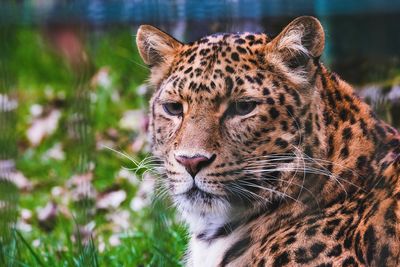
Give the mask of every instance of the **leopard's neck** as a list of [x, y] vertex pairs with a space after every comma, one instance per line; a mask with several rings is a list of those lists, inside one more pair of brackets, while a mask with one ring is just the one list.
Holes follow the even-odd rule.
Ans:
[[[325, 131], [326, 153], [326, 160], [332, 163], [329, 168], [333, 175], [339, 179], [334, 187], [324, 187], [321, 196], [335, 196], [345, 197], [345, 192], [349, 192], [359, 189], [367, 191], [371, 185], [375, 184], [381, 170], [379, 166], [382, 166], [382, 162], [393, 160], [394, 156], [395, 143], [398, 142], [399, 134], [395, 129], [384, 122], [376, 118], [370, 107], [359, 98], [355, 93], [352, 87], [322, 66], [321, 65], [320, 70], [318, 88], [322, 99], [323, 121]], [[337, 192], [333, 194], [333, 188]], [[334, 199], [327, 199], [328, 202]]]

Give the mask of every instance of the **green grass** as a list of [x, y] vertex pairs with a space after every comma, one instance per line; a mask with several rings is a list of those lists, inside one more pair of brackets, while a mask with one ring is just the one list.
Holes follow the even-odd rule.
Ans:
[[[132, 151], [132, 143], [143, 135], [140, 129], [132, 130], [120, 128], [120, 120], [126, 110], [146, 109], [148, 98], [136, 90], [143, 84], [148, 74], [147, 68], [143, 66], [134, 44], [134, 37], [128, 28], [120, 27], [96, 34], [81, 35], [81, 43], [88, 60], [79, 71], [70, 64], [54, 44], [52, 34], [36, 29], [22, 27], [0, 29], [0, 39], [9, 41], [0, 43], [0, 65], [7, 70], [0, 72], [0, 80], [6, 80], [0, 87], [0, 94], [8, 94], [18, 98], [19, 106], [16, 110], [1, 114], [0, 119], [9, 121], [0, 127], [4, 130], [0, 135], [1, 159], [15, 159], [17, 170], [23, 173], [33, 184], [33, 189], [26, 191], [10, 191], [1, 183], [0, 188], [8, 193], [0, 196], [0, 202], [8, 196], [6, 209], [0, 208], [0, 222], [3, 230], [0, 235], [0, 266], [179, 266], [187, 243], [185, 227], [177, 221], [167, 199], [153, 199], [152, 203], [136, 211], [130, 209], [130, 202], [138, 193], [138, 185], [117, 176], [122, 166], [133, 167], [130, 161], [109, 150], [98, 148], [100, 142], [112, 140], [114, 148], [126, 152], [138, 160], [143, 159], [149, 152], [145, 150]], [[118, 208], [109, 210], [96, 210], [94, 200], [84, 201], [75, 201], [70, 197], [64, 197], [74, 190], [68, 186], [68, 181], [75, 175], [83, 174], [91, 171], [93, 175], [92, 183], [97, 193], [115, 189], [124, 190], [127, 197]], [[62, 112], [57, 129], [36, 146], [32, 145], [27, 137], [27, 132], [35, 118], [30, 114], [32, 106], [40, 104], [45, 113], [57, 109]], [[38, 207], [44, 207], [51, 200], [61, 209], [45, 223], [38, 219]], [[129, 227], [120, 230], [107, 217], [117, 211], [129, 211]], [[56, 144], [60, 144], [66, 156], [64, 160], [46, 159], [45, 154]], [[93, 78], [101, 70], [106, 70], [108, 83], [93, 85]], [[92, 235], [76, 230], [88, 223], [93, 226]], [[31, 210], [32, 216], [25, 222], [20, 215], [23, 210]], [[28, 231], [19, 228], [19, 221], [23, 221], [32, 228]], [[59, 195], [51, 192], [60, 187], [67, 193]], [[119, 239], [119, 244], [112, 245], [109, 241], [111, 237]]]
[[[45, 237], [37, 237], [41, 241], [39, 246], [33, 247], [29, 240], [35, 237], [24, 235], [16, 230], [14, 233], [14, 244], [19, 244], [9, 250], [9, 259], [15, 263], [9, 266], [123, 266], [178, 266], [181, 264], [180, 259], [186, 243], [186, 235], [185, 230], [182, 226], [175, 224], [171, 226], [162, 225], [154, 227], [153, 222], [153, 218], [149, 217], [141, 218], [142, 222], [148, 224], [120, 234], [121, 245], [111, 247], [107, 247], [104, 251], [100, 253], [97, 248], [99, 244], [94, 239], [90, 239], [89, 243], [83, 245], [78, 238], [76, 242], [72, 242], [70, 236], [72, 235], [73, 225], [70, 221], [58, 222], [63, 224], [62, 229], [58, 229], [49, 234]], [[36, 233], [43, 236], [43, 233]]]

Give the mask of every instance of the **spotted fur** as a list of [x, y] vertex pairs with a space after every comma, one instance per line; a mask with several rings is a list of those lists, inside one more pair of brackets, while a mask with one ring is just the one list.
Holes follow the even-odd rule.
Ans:
[[[395, 129], [375, 117], [369, 106], [357, 97], [350, 86], [324, 67], [319, 60], [324, 44], [324, 32], [319, 21], [311, 17], [300, 17], [293, 21], [274, 40], [261, 33], [215, 34], [186, 45], [151, 26], [140, 26], [137, 37], [139, 50], [145, 63], [151, 66], [150, 83], [156, 88], [151, 101], [151, 130], [153, 152], [163, 163], [167, 177], [163, 180], [183, 218], [189, 225], [191, 236], [187, 257], [187, 266], [400, 266], [400, 135]], [[201, 157], [211, 159], [192, 177], [177, 158]], [[254, 104], [254, 109], [245, 114], [231, 113], [231, 107], [243, 102]], [[172, 115], [164, 109], [171, 102], [181, 113]]]

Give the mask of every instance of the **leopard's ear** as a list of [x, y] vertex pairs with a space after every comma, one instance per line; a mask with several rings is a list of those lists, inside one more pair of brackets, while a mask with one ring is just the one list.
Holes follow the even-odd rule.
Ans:
[[315, 59], [320, 57], [324, 49], [325, 37], [322, 25], [321, 24], [318, 19], [310, 16], [303, 16], [297, 18], [284, 28], [282, 32], [267, 45], [268, 52], [276, 53], [277, 52], [282, 60], [284, 61], [285, 65], [291, 69], [297, 68], [308, 63], [311, 58]]
[[144, 62], [151, 67], [157, 66], [163, 63], [167, 63], [173, 57], [175, 53], [182, 44], [171, 36], [155, 27], [148, 25], [143, 25], [139, 27], [137, 32], [136, 41], [139, 52]]

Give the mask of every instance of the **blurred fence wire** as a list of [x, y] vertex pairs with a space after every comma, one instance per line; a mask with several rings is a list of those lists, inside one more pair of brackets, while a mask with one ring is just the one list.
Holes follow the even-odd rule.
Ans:
[[0, 25], [0, 50], [4, 56], [0, 57], [0, 266], [14, 266], [13, 260], [16, 249], [14, 230], [17, 218], [17, 209], [19, 196], [17, 187], [14, 182], [15, 172], [15, 161], [17, 154], [16, 125], [17, 116], [16, 111], [18, 104], [16, 98], [15, 78], [10, 70], [11, 58], [6, 55], [11, 55], [12, 44], [12, 40], [15, 36], [12, 29], [8, 27], [4, 27]]

